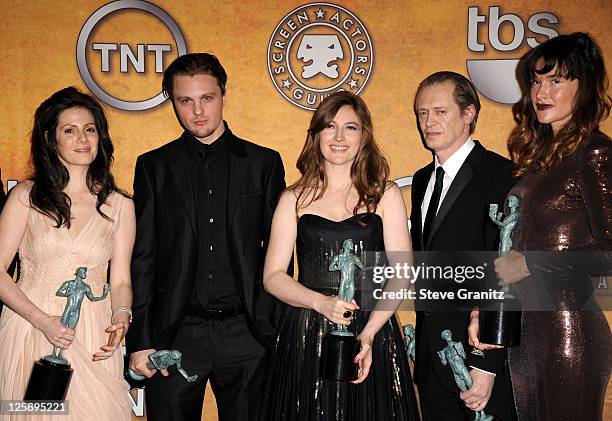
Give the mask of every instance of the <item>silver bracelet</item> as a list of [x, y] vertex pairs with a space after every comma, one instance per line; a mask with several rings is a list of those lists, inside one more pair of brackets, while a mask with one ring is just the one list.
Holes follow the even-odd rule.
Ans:
[[112, 310], [111, 323], [115, 324], [114, 323], [114, 320], [115, 316], [119, 313], [124, 312], [128, 313], [130, 317], [129, 322], [130, 323], [132, 323], [132, 310], [130, 306], [119, 306]]

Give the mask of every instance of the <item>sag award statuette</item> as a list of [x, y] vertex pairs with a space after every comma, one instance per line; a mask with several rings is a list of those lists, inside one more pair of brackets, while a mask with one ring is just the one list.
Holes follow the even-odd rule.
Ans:
[[409, 324], [403, 326], [403, 331], [404, 331], [407, 356], [412, 359], [413, 362], [415, 362], [416, 338], [416, 334], [414, 326]]
[[[450, 330], [445, 330], [441, 333], [441, 337], [447, 344], [443, 349], [436, 352], [443, 366], [449, 365], [452, 371], [455, 382], [461, 391], [467, 391], [472, 387], [473, 381], [469, 372], [464, 362], [466, 355], [465, 351], [461, 342], [456, 342], [452, 341], [452, 334]], [[474, 421], [493, 421], [493, 416], [486, 414], [483, 410], [476, 413]]]
[[[335, 329], [323, 337], [320, 373], [321, 377], [329, 380], [352, 381], [358, 379], [358, 365], [354, 361], [359, 349], [359, 343], [353, 334], [343, 325], [337, 325]], [[341, 271], [341, 278], [338, 295], [340, 299], [349, 302], [353, 300], [355, 291], [355, 266], [362, 270], [364, 266], [360, 259], [352, 253], [353, 243], [351, 239], [346, 239], [343, 243], [343, 251], [332, 259], [328, 271]], [[348, 319], [352, 317], [351, 311], [347, 310], [343, 316]]]
[[[504, 294], [504, 299], [498, 302], [488, 305], [481, 311], [479, 320], [480, 342], [512, 347], [520, 345], [521, 316], [520, 303], [511, 293], [510, 288], [507, 284], [501, 290]], [[497, 204], [490, 204], [489, 215], [492, 221], [501, 228], [500, 237], [500, 243], [498, 252], [499, 256], [506, 256], [509, 252], [512, 246], [511, 234], [519, 220], [519, 201], [517, 197], [510, 195], [507, 200], [510, 212], [504, 219], [502, 212], [498, 213]]]
[[[176, 366], [177, 371], [190, 383], [195, 381], [198, 377], [197, 373], [191, 376], [190, 377], [182, 367], [181, 362], [182, 358], [182, 354], [179, 350], [173, 349], [175, 350], [160, 350], [150, 354], [148, 358], [150, 362], [146, 364], [149, 369], [154, 369], [161, 370], [166, 369], [172, 366]], [[137, 373], [131, 369], [127, 369], [131, 378], [137, 381], [143, 381], [146, 377]]]
[[[24, 400], [65, 400], [73, 370], [68, 362], [62, 355], [62, 349], [54, 346], [52, 354], [46, 356], [35, 362], [28, 384]], [[103, 300], [108, 294], [110, 285], [106, 282], [103, 293], [99, 298], [94, 296], [90, 286], [83, 281], [87, 275], [87, 268], [79, 267], [76, 271], [74, 280], [70, 280], [63, 283], [56, 293], [57, 296], [66, 297], [67, 301], [61, 320], [62, 325], [74, 329], [79, 321], [81, 305], [85, 296], [92, 302]]]

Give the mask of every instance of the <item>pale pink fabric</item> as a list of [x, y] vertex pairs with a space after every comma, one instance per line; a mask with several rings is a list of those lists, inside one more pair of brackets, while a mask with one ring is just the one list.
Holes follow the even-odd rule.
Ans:
[[[89, 268], [85, 281], [90, 285], [95, 296], [101, 295], [106, 278], [107, 264], [113, 253], [113, 238], [119, 226], [121, 205], [126, 198], [116, 193], [110, 196], [107, 204], [102, 207], [103, 212], [112, 218], [112, 223], [95, 212], [78, 233], [64, 228], [55, 228], [53, 221], [35, 210], [30, 210], [26, 231], [19, 247], [21, 262], [21, 273], [18, 283], [26, 295], [47, 314], [61, 316], [66, 303], [66, 298], [54, 295], [63, 282], [73, 279], [76, 269], [81, 266]], [[74, 370], [67, 397], [70, 415], [46, 417], [40, 415], [26, 416], [0, 416], [0, 421], [79, 420], [114, 421], [131, 420], [131, 404], [128, 398], [128, 384], [122, 379], [123, 361], [120, 348], [107, 360], [92, 362], [92, 356], [108, 339], [108, 334], [103, 330], [110, 325], [111, 313], [110, 293], [106, 299], [93, 303], [85, 298], [82, 304], [75, 340], [64, 355]], [[0, 318], [0, 400], [23, 399], [34, 361], [52, 352], [52, 346], [40, 332], [24, 319], [5, 307]]]

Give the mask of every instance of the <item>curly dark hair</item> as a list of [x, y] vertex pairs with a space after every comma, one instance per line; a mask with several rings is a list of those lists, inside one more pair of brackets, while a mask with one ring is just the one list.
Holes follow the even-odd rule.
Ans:
[[81, 92], [76, 87], [67, 87], [53, 94], [40, 105], [35, 112], [34, 121], [31, 137], [31, 161], [33, 168], [31, 179], [33, 183], [30, 194], [30, 205], [43, 214], [54, 220], [58, 229], [62, 226], [70, 227], [71, 211], [70, 212], [71, 201], [69, 197], [63, 190], [67, 185], [69, 180], [69, 172], [59, 158], [57, 146], [56, 130], [60, 113], [70, 108], [77, 107], [87, 109], [93, 115], [99, 138], [98, 151], [94, 160], [89, 166], [87, 173], [87, 185], [92, 194], [97, 197], [96, 209], [106, 220], [111, 219], [100, 210], [110, 194], [117, 192], [129, 198], [127, 193], [117, 187], [110, 169], [113, 159], [114, 148], [111, 141], [108, 130], [108, 123], [102, 106], [91, 96]]
[[300, 179], [289, 188], [297, 193], [296, 212], [301, 208], [307, 206], [314, 201], [321, 198], [327, 187], [327, 177], [324, 170], [324, 158], [321, 152], [319, 142], [320, 134], [334, 118], [340, 108], [345, 105], [351, 106], [361, 121], [362, 127], [362, 139], [360, 148], [351, 167], [350, 175], [352, 183], [358, 193], [359, 199], [353, 210], [355, 216], [364, 205], [368, 212], [374, 212], [388, 186], [389, 164], [375, 141], [373, 134], [373, 127], [370, 113], [364, 101], [359, 97], [347, 91], [340, 91], [325, 98], [314, 113], [307, 134], [306, 140], [296, 165], [301, 175]]
[[[577, 32], [567, 35], [561, 35], [543, 43], [529, 52], [520, 61], [518, 75], [524, 92], [520, 101], [513, 107], [514, 117], [517, 123], [508, 140], [508, 146], [511, 157], [515, 164], [515, 175], [519, 176], [529, 171], [546, 171], [576, 149], [581, 140], [599, 128], [599, 123], [608, 117], [611, 105], [611, 98], [607, 93], [608, 81], [603, 56], [597, 43], [586, 33]], [[530, 87], [536, 74], [541, 75], [551, 72], [555, 68], [557, 75], [570, 80], [578, 79], [578, 90], [575, 96], [571, 119], [554, 134], [551, 124], [543, 124], [538, 121], [531, 98]]]

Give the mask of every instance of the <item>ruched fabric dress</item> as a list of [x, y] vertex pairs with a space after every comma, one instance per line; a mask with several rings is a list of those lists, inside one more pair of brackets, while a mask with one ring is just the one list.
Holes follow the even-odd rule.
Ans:
[[547, 172], [530, 173], [522, 177], [510, 193], [520, 199], [520, 221], [513, 235], [513, 249], [525, 252], [530, 276], [513, 286], [527, 311], [523, 311], [521, 345], [507, 351], [519, 421], [552, 421], [601, 420], [603, 399], [612, 367], [612, 339], [608, 322], [591, 294], [592, 288], [589, 272], [609, 271], [612, 267], [612, 195], [610, 190], [612, 173], [612, 142], [604, 134], [596, 133], [581, 141], [577, 149]]
[[[30, 208], [26, 230], [19, 247], [21, 271], [18, 283], [25, 295], [48, 315], [62, 316], [67, 298], [55, 296], [56, 292], [65, 281], [74, 279], [77, 267], [88, 267], [86, 281], [95, 296], [101, 296], [107, 277], [107, 266], [113, 252], [114, 237], [119, 227], [121, 207], [126, 198], [114, 192], [101, 209], [112, 221], [105, 220], [99, 213], [95, 212], [78, 233], [63, 227], [57, 229], [51, 219]], [[109, 335], [103, 330], [110, 325], [111, 313], [110, 293], [105, 299], [92, 303], [87, 297], [83, 300], [75, 338], [71, 346], [63, 354], [74, 370], [67, 396], [69, 416], [23, 415], [0, 415], [0, 421], [42, 421], [79, 420], [114, 421], [131, 420], [131, 406], [128, 394], [128, 385], [123, 378], [123, 358], [120, 348], [109, 358], [102, 361], [92, 362], [92, 355], [107, 343]], [[27, 321], [5, 306], [0, 321], [0, 400], [19, 400], [23, 399], [34, 361], [51, 353], [53, 347], [42, 334]]]
[[[357, 385], [346, 382], [324, 380], [319, 377], [322, 338], [328, 332], [334, 329], [335, 325], [313, 310], [285, 305], [278, 326], [275, 348], [270, 365], [266, 397], [262, 420], [271, 421], [329, 421], [418, 420], [417, 405], [404, 344], [396, 317], [392, 317], [375, 336], [372, 349], [373, 361], [369, 375], [363, 383]], [[358, 255], [366, 268], [371, 268], [382, 253], [365, 253], [384, 250], [382, 219], [377, 214], [365, 213], [338, 222], [307, 213], [299, 218], [297, 230], [297, 253], [299, 269], [299, 282], [309, 288], [328, 295], [337, 295], [340, 278], [339, 272], [329, 272], [328, 268], [333, 257], [341, 252], [344, 239], [352, 239]], [[373, 302], [366, 303], [371, 296], [372, 282], [372, 272], [357, 270], [355, 299], [363, 309], [372, 307]], [[349, 328], [356, 336], [367, 323], [370, 311], [357, 311]]]

